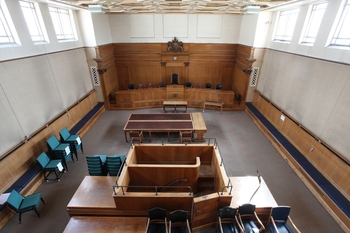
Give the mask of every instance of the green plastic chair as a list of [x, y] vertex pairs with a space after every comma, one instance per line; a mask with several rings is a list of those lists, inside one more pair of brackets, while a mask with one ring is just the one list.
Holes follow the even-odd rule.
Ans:
[[86, 156], [87, 163], [89, 175], [92, 176], [106, 176], [107, 174], [107, 170], [105, 166], [106, 157], [108, 157], [105, 155], [97, 155], [93, 156]]
[[21, 223], [21, 214], [32, 210], [39, 216], [39, 219], [41, 217], [38, 211], [37, 210], [38, 204], [39, 206], [40, 200], [44, 205], [45, 203], [43, 199], [42, 200], [41, 194], [37, 193], [24, 197], [19, 193], [15, 190], [12, 190], [12, 191], [7, 200], [9, 207], [18, 213], [19, 213], [19, 222]]
[[55, 159], [62, 159], [62, 162], [66, 170], [68, 171], [67, 163], [66, 162], [70, 160], [71, 158], [74, 163], [74, 159], [72, 156], [72, 152], [70, 148], [70, 144], [68, 143], [60, 143], [58, 139], [57, 139], [55, 135], [52, 135], [47, 141], [48, 149], [49, 147], [50, 156]]
[[83, 154], [83, 144], [80, 135], [71, 135], [67, 128], [64, 128], [59, 132], [61, 144], [62, 143], [68, 143], [70, 144], [70, 148], [73, 154], [75, 154], [76, 159], [78, 160], [78, 151], [81, 150]]
[[53, 173], [55, 174], [56, 178], [56, 180], [60, 181], [60, 179], [63, 174], [64, 169], [61, 169], [60, 171], [60, 166], [59, 166], [62, 161], [59, 159], [57, 159], [51, 160], [47, 154], [45, 153], [47, 152], [42, 152], [37, 159], [38, 162], [41, 166], [44, 172], [44, 178], [47, 182], [53, 179], [49, 179], [50, 174]]
[[112, 156], [107, 156], [106, 163], [108, 172], [110, 176], [119, 176], [122, 169], [121, 170], [124, 160], [125, 160], [125, 156], [123, 155], [116, 155]]

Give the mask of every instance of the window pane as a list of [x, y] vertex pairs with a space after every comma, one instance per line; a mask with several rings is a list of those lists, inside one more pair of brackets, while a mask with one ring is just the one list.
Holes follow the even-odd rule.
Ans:
[[350, 0], [348, 0], [344, 7], [341, 17], [339, 21], [335, 32], [332, 40], [331, 41], [330, 45], [343, 46], [345, 46], [350, 47], [350, 29], [349, 31], [350, 25]]
[[74, 40], [76, 39], [73, 27], [71, 16], [69, 11], [65, 9], [62, 9], [54, 7], [49, 7], [50, 12], [51, 16], [54, 26], [57, 38], [59, 41], [66, 40]]
[[294, 29], [298, 15], [299, 11], [299, 9], [292, 9], [294, 10], [289, 10], [280, 12], [280, 13], [276, 30], [274, 38], [274, 40], [279, 41], [291, 41]]
[[1, 6], [0, 7], [0, 44], [14, 44], [15, 42], [15, 41], [10, 29]]
[[42, 28], [39, 22], [38, 16], [34, 4], [30, 2], [20, 1], [20, 3], [26, 22], [33, 41], [36, 42], [41, 42], [45, 41], [44, 34], [43, 36]]
[[325, 10], [327, 6], [327, 3], [320, 3], [322, 4], [313, 5], [308, 23], [302, 43], [309, 43], [313, 44], [315, 40], [321, 23]]

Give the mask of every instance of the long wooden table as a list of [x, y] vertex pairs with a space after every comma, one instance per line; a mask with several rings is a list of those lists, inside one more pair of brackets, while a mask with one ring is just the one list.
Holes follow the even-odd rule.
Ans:
[[187, 110], [187, 108], [188, 102], [186, 101], [163, 101], [163, 111], [166, 112], [166, 110], [164, 109], [171, 107], [169, 108], [174, 108], [174, 112], [176, 112], [178, 107], [182, 107], [185, 108], [184, 112], [188, 111]]
[[125, 125], [124, 129], [125, 139], [127, 143], [128, 141], [127, 133], [131, 131], [138, 131], [149, 132], [150, 138], [151, 141], [151, 132], [167, 132], [169, 136], [169, 132], [189, 131], [193, 131], [197, 134], [197, 138], [195, 138], [195, 141], [205, 141], [204, 134], [207, 130], [202, 114], [203, 113], [198, 112], [196, 113], [191, 113], [155, 114], [131, 114], [128, 119]]

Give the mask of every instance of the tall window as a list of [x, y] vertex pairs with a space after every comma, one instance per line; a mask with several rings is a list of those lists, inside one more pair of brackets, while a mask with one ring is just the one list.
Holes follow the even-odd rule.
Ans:
[[350, 0], [348, 0], [345, 4], [339, 21], [332, 39], [331, 40], [330, 45], [350, 47]]
[[3, 10], [3, 6], [1, 4], [0, 6], [0, 45], [9, 44], [14, 44], [16, 43], [13, 35], [10, 29], [9, 24], [6, 18]]
[[76, 40], [75, 32], [75, 28], [73, 24], [74, 22], [71, 16], [71, 12], [68, 10], [55, 7], [49, 7], [50, 12], [54, 27], [58, 41], [75, 40]]
[[299, 11], [299, 9], [291, 9], [293, 10], [280, 11], [279, 16], [275, 33], [274, 38], [275, 41], [289, 42], [291, 41], [296, 22]]
[[23, 1], [19, 1], [26, 21], [31, 37], [34, 42], [43, 42], [46, 40], [45, 39], [42, 27], [42, 23], [40, 23], [38, 15], [34, 3], [30, 2]]
[[320, 26], [325, 10], [327, 6], [327, 2], [323, 3], [313, 5], [311, 10], [310, 15], [307, 26], [305, 31], [304, 36], [301, 43], [312, 44], [314, 43]]

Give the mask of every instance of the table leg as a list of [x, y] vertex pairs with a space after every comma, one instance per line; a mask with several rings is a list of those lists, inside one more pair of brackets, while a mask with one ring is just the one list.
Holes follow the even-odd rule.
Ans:
[[195, 133], [196, 131], [197, 136], [198, 137], [193, 140], [196, 142], [205, 142], [204, 135], [205, 131], [196, 130]]
[[127, 136], [127, 132], [125, 131], [124, 130], [125, 138], [126, 142], [128, 142]]

